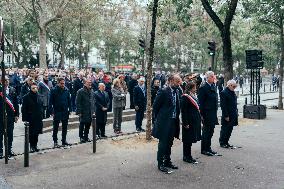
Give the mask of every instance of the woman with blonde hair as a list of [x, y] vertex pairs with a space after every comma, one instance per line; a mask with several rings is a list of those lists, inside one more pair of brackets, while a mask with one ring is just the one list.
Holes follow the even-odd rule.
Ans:
[[124, 105], [125, 107], [126, 99], [123, 88], [122, 89], [121, 83], [119, 79], [115, 79], [113, 82], [113, 87], [111, 91], [112, 92], [113, 100], [113, 118], [114, 116], [113, 124], [114, 133], [119, 134], [123, 133], [121, 131], [122, 113]]

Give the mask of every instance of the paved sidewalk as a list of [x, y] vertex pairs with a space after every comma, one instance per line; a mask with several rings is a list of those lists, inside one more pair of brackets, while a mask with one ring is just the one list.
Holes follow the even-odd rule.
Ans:
[[23, 156], [18, 157], [16, 160], [11, 160], [8, 165], [4, 165], [4, 161], [0, 161], [0, 173], [14, 189], [37, 189], [41, 188], [50, 189], [64, 189], [68, 188], [81, 189], [93, 189], [97, 188], [104, 189], [163, 189], [168, 188], [189, 189], [269, 189], [283, 189], [284, 183], [284, 164], [283, 111], [269, 110], [269, 117], [265, 120], [253, 120], [241, 119], [239, 127], [234, 128], [230, 142], [243, 148], [233, 150], [225, 149], [219, 147], [218, 142], [220, 126], [217, 126], [213, 137], [212, 148], [224, 156], [220, 157], [208, 157], [200, 154], [200, 143], [194, 144], [192, 151], [193, 157], [197, 158], [200, 163], [196, 165], [188, 164], [182, 161], [182, 144], [180, 140], [175, 140], [172, 150], [172, 161], [180, 168], [170, 175], [167, 175], [158, 171], [156, 161], [157, 141], [145, 142], [145, 135], [134, 135], [130, 138], [120, 140], [120, 138], [103, 140], [98, 142], [96, 154], [92, 154], [92, 148], [91, 143], [74, 146], [73, 148], [64, 150], [59, 149], [51, 150], [44, 154], [31, 154], [30, 168], [23, 168]]

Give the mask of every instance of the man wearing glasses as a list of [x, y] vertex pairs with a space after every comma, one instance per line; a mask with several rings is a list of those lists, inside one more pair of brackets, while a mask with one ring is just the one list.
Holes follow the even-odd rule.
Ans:
[[233, 148], [233, 146], [229, 144], [229, 139], [231, 135], [233, 128], [233, 127], [238, 125], [238, 116], [237, 101], [237, 97], [234, 90], [236, 89], [237, 85], [235, 80], [230, 80], [227, 82], [227, 86], [220, 94], [220, 104], [222, 111], [222, 116], [221, 125], [222, 123], [220, 134], [219, 142], [221, 147], [224, 148]]

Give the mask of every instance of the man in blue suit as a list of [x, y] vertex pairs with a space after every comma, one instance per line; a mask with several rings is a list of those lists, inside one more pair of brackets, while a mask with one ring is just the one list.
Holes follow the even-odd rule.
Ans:
[[146, 131], [142, 128], [142, 122], [144, 117], [144, 113], [146, 109], [146, 94], [145, 79], [144, 77], [140, 77], [138, 81], [138, 85], [134, 87], [133, 92], [133, 101], [136, 113], [136, 117], [135, 121], [136, 129], [138, 132], [142, 132]]
[[169, 169], [178, 169], [178, 167], [174, 165], [171, 161], [171, 148], [173, 144], [174, 138], [179, 138], [180, 127], [179, 126], [180, 122], [179, 118], [180, 110], [180, 99], [179, 101], [181, 95], [178, 89], [182, 81], [178, 75], [170, 75], [168, 79], [168, 86], [160, 90], [159, 91], [157, 96], [154, 101], [153, 108], [153, 114], [154, 124], [152, 132], [153, 137], [159, 139], [158, 149], [157, 156], [158, 165], [158, 169], [163, 172], [169, 173]]
[[211, 148], [211, 140], [214, 133], [215, 124], [216, 125], [218, 125], [217, 113], [218, 107], [218, 98], [216, 86], [214, 82], [216, 78], [213, 71], [207, 71], [205, 75], [206, 81], [204, 85], [200, 87], [198, 95], [199, 105], [200, 103], [200, 112], [202, 117], [203, 125], [202, 132], [201, 153], [205, 155], [210, 156], [218, 155], [217, 152], [213, 151]]

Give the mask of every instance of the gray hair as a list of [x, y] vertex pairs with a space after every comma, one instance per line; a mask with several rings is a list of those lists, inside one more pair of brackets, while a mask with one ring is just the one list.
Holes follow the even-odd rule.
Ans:
[[233, 79], [228, 81], [227, 82], [227, 86], [232, 85], [236, 85], [237, 84], [235, 80]]
[[101, 83], [98, 84], [99, 88], [101, 86], [105, 86], [105, 84], [101, 82]]
[[205, 77], [206, 79], [211, 76], [215, 74], [214, 73], [213, 71], [208, 71], [205, 73]]

